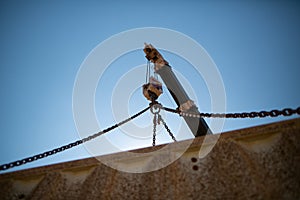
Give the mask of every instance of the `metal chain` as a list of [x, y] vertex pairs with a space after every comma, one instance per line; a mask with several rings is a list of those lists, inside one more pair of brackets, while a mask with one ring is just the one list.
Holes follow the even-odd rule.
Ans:
[[175, 142], [177, 141], [175, 137], [169, 128], [166, 123], [162, 118], [160, 114], [158, 114], [158, 121], [161, 121], [163, 124], [165, 128], [171, 137]]
[[192, 117], [199, 118], [203, 117], [210, 118], [255, 118], [260, 117], [258, 118], [271, 117], [286, 116], [290, 116], [296, 114], [300, 115], [300, 107], [299, 107], [296, 109], [287, 108], [280, 110], [275, 109], [275, 110], [268, 111], [252, 112], [232, 113], [196, 113], [182, 112], [176, 109], [177, 110], [173, 109], [164, 107], [161, 108], [165, 110], [167, 110], [166, 111], [179, 114], [180, 116], [187, 117]]
[[152, 146], [155, 146], [156, 140], [156, 133], [157, 119], [157, 114], [154, 114], [153, 121], [153, 141]]
[[55, 154], [66, 150], [79, 145], [86, 142], [91, 140], [120, 126], [130, 121], [147, 111], [150, 107], [151, 106], [149, 106], [136, 114], [112, 126], [92, 135], [82, 139], [54, 149], [46, 152], [29, 157], [16, 161], [6, 164], [0, 165], [0, 171], [7, 170], [14, 167], [18, 166], [44, 158]]
[[150, 103], [150, 110], [153, 115], [154, 115], [153, 120], [153, 141], [152, 146], [155, 146], [156, 138], [156, 131], [157, 123], [159, 126], [160, 122], [162, 122], [165, 128], [169, 134], [172, 139], [176, 142], [177, 141], [175, 137], [169, 128], [166, 123], [162, 118], [162, 117], [159, 113], [162, 107], [162, 105], [157, 102], [154, 102]]

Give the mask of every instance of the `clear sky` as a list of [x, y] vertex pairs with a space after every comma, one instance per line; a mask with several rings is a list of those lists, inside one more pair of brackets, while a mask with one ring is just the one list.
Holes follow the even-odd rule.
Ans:
[[[152, 27], [161, 27], [178, 31], [194, 39], [208, 52], [220, 71], [226, 91], [228, 112], [243, 112], [278, 109], [287, 107], [296, 108], [300, 105], [299, 83], [300, 65], [300, 3], [295, 1], [102, 1], [0, 1], [0, 20], [1, 36], [0, 55], [1, 97], [0, 101], [1, 115], [0, 124], [1, 130], [0, 165], [52, 149], [80, 139], [74, 122], [72, 108], [72, 96], [74, 83], [82, 62], [97, 45], [113, 35], [133, 28]], [[107, 82], [99, 82], [98, 91], [105, 87], [106, 95], [95, 93], [97, 114], [102, 129], [116, 123], [111, 116], [111, 90], [115, 81], [122, 77], [117, 68], [112, 67], [105, 75]], [[62, 153], [13, 169], [16, 170], [82, 158], [91, 156], [82, 145]], [[264, 119], [227, 119], [223, 131], [228, 131], [292, 118], [279, 117]], [[128, 69], [147, 63], [142, 52], [134, 52], [117, 60], [114, 65], [126, 65]], [[122, 149], [132, 149], [153, 144], [151, 138], [136, 144], [128, 143], [120, 136], [122, 132], [115, 130], [109, 139]], [[191, 82], [191, 87], [195, 90], [198, 105], [201, 111], [210, 112], [209, 94], [197, 92], [198, 87]], [[177, 71], [187, 76], [191, 71], [182, 71], [189, 66], [184, 60], [166, 53], [165, 57]], [[140, 91], [135, 88], [132, 103], [128, 108], [132, 114], [149, 105], [146, 100], [139, 100], [139, 105], [135, 106], [134, 98], [142, 99]], [[160, 102], [175, 106], [166, 91]], [[152, 120], [149, 114], [136, 121], [142, 124]], [[175, 120], [175, 116], [168, 116], [169, 121]], [[106, 149], [104, 153], [110, 152]]]

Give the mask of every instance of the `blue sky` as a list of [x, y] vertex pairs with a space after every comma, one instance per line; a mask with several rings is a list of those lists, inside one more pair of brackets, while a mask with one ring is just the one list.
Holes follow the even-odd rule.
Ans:
[[[202, 45], [214, 61], [220, 71], [226, 91], [228, 112], [237, 112], [279, 109], [287, 107], [297, 108], [300, 104], [299, 86], [300, 62], [299, 58], [300, 46], [300, 4], [296, 1], [150, 1], [81, 1], [27, 1], [0, 1], [1, 52], [0, 56], [1, 96], [0, 102], [1, 112], [1, 125], [0, 165], [43, 152], [79, 139], [72, 113], [72, 95], [74, 83], [82, 62], [97, 45], [113, 35], [133, 28], [152, 27], [160, 27], [175, 30], [187, 35]], [[81, 158], [90, 157], [83, 145], [64, 152], [12, 170], [16, 170]], [[292, 118], [279, 117], [264, 119], [230, 119], [225, 122], [224, 131], [233, 130]], [[117, 122], [112, 119], [101, 121], [101, 116], [112, 116], [109, 109], [101, 110], [101, 107], [110, 107], [110, 95], [102, 95], [98, 92], [95, 97], [98, 118], [103, 129]], [[127, 67], [145, 64], [146, 61], [142, 52], [134, 52], [124, 56], [114, 63], [115, 65], [124, 63]], [[183, 71], [188, 65], [184, 60], [166, 53], [165, 57], [171, 64], [174, 69], [189, 77], [190, 70]], [[208, 95], [203, 87], [203, 93], [196, 93], [200, 110], [210, 112]], [[117, 144], [127, 149], [140, 147], [148, 142], [126, 146], [118, 136], [121, 132], [111, 132]], [[161, 102], [175, 106], [166, 91]], [[118, 69], [112, 67], [106, 74], [108, 79], [118, 73]], [[129, 106], [130, 112], [135, 113], [141, 107]], [[138, 99], [140, 94], [136, 91], [134, 95]], [[150, 119], [151, 115], [145, 115], [144, 119]], [[191, 85], [196, 90], [201, 86]], [[99, 83], [98, 90], [104, 85]], [[153, 142], [149, 138], [149, 146]], [[172, 122], [173, 116], [168, 116]], [[145, 99], [144, 104], [149, 104]], [[104, 90], [109, 94], [110, 90]]]

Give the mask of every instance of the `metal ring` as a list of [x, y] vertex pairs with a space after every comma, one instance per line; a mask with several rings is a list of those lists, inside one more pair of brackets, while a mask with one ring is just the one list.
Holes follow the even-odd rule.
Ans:
[[258, 113], [258, 116], [262, 118], [270, 115], [269, 114], [269, 113], [265, 111], [262, 111]]
[[272, 110], [269, 112], [269, 116], [274, 117], [276, 117], [280, 115], [281, 114], [279, 110]]
[[288, 108], [282, 110], [282, 114], [285, 116], [291, 116], [294, 112], [292, 109]]
[[249, 115], [250, 118], [253, 118], [258, 116], [258, 113], [256, 112], [251, 112]]
[[[162, 107], [160, 104], [155, 104], [151, 106], [150, 109], [151, 113], [154, 114], [158, 114], [160, 111]], [[156, 109], [156, 111], [152, 110], [155, 109]]]

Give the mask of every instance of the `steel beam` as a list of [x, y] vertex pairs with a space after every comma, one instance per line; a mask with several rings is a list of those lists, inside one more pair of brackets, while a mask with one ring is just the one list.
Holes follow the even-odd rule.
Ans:
[[[165, 65], [162, 67], [160, 67], [160, 69], [155, 71], [160, 75], [160, 76], [165, 84], [177, 105], [179, 107], [190, 100], [190, 99], [182, 86], [169, 65]], [[195, 136], [195, 137], [202, 136], [208, 134], [212, 134], [212, 133], [207, 124], [203, 118], [196, 118], [184, 116], [184, 119], [191, 131]], [[185, 111], [188, 112], [192, 112], [190, 113], [200, 114], [197, 107], [194, 105], [189, 109]]]

